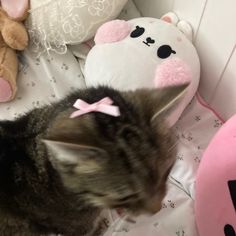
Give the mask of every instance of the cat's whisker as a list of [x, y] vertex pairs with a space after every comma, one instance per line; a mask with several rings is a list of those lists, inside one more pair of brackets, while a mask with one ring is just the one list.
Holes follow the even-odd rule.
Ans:
[[125, 219], [126, 221], [127, 222], [133, 224], [135, 224], [137, 222], [129, 216]]
[[121, 216], [121, 218], [122, 220], [130, 223], [136, 223], [136, 221], [132, 219], [130, 215], [126, 212], [125, 211], [123, 216]]

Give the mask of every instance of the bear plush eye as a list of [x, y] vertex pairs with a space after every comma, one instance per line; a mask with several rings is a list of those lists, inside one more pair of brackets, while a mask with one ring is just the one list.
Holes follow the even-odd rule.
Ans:
[[131, 32], [130, 37], [132, 38], [136, 38], [141, 36], [145, 31], [146, 30], [142, 27], [136, 26], [136, 29]]
[[172, 53], [175, 54], [177, 53], [173, 50], [172, 49], [169, 45], [163, 45], [159, 47], [157, 51], [157, 54], [159, 58], [164, 59], [169, 57]]

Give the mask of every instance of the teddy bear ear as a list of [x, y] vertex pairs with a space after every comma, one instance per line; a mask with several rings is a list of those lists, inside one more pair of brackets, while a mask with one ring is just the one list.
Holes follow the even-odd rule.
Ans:
[[131, 25], [127, 21], [121, 20], [112, 20], [114, 21], [110, 21], [104, 24], [98, 29], [94, 39], [95, 43], [97, 44], [112, 43], [120, 41], [127, 37], [130, 34], [131, 30]]
[[174, 25], [178, 25], [177, 24], [179, 20], [178, 16], [173, 12], [168, 12], [168, 13], [162, 16], [161, 19], [162, 20], [168, 23], [170, 23]]
[[29, 0], [1, 0], [1, 7], [7, 12], [8, 16], [9, 16], [13, 19], [23, 19], [27, 12], [29, 8]]

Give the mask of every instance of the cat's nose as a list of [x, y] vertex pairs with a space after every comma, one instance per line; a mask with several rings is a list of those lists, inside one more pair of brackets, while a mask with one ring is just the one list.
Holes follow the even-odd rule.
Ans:
[[157, 196], [155, 196], [151, 198], [146, 205], [145, 210], [146, 208], [147, 213], [152, 214], [154, 214], [158, 212], [162, 209], [162, 203], [163, 197]]
[[162, 207], [162, 206], [161, 202], [154, 202], [156, 203], [148, 204], [146, 208], [147, 213], [152, 214], [154, 214], [160, 211]]

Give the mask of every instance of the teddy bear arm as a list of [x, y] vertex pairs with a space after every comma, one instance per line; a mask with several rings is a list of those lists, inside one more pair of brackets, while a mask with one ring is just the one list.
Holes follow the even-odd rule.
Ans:
[[2, 36], [6, 44], [10, 47], [17, 50], [21, 50], [25, 49], [28, 43], [28, 35], [26, 30], [23, 24], [11, 20], [7, 20], [5, 24], [2, 29]]
[[16, 86], [16, 82], [18, 67], [18, 63], [16, 54], [14, 50], [8, 47], [4, 47], [0, 48], [0, 98], [0, 102], [5, 102], [9, 101], [13, 99], [16, 93], [17, 88]]

